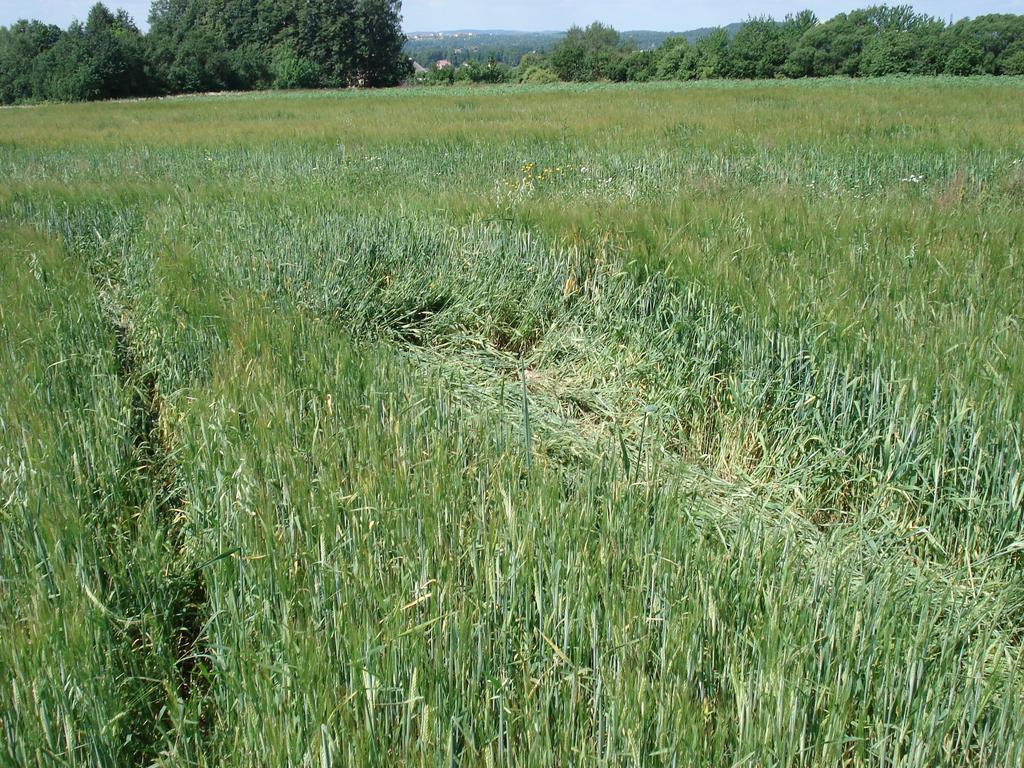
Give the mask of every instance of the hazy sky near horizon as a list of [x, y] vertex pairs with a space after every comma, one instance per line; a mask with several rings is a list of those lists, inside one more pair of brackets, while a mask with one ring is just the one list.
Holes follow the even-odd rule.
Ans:
[[[739, 21], [753, 15], [769, 14], [777, 18], [810, 7], [823, 20], [837, 13], [872, 4], [872, 0], [700, 0], [684, 3], [659, 0], [518, 0], [511, 2], [488, 3], [477, 0], [406, 0], [403, 4], [404, 29], [408, 32], [468, 29], [562, 30], [573, 24], [585, 25], [596, 19], [622, 30], [637, 29], [681, 31]], [[94, 0], [0, 0], [0, 25], [8, 25], [21, 18], [33, 18], [65, 26], [75, 18], [84, 19]], [[993, 13], [1024, 13], [1024, 0], [921, 0], [911, 3], [916, 10], [946, 19]], [[124, 7], [144, 28], [151, 0], [107, 0], [108, 8]], [[892, 0], [889, 4], [899, 4], [900, 0]]]

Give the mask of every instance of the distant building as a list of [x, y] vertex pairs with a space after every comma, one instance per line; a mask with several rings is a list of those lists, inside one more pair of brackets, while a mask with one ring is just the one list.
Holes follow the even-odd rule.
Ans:
[[413, 66], [414, 74], [418, 74], [417, 75], [426, 73], [428, 70], [423, 66], [419, 63], [413, 60]]
[[448, 59], [442, 59], [437, 61], [435, 65], [436, 69], [440, 70], [454, 67]]

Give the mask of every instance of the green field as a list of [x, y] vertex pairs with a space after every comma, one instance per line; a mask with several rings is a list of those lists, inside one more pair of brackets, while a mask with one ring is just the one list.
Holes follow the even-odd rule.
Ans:
[[1007, 766], [1024, 764], [1024, 78], [1001, 78], [274, 93], [0, 110], [0, 757], [3, 765], [210, 766]]

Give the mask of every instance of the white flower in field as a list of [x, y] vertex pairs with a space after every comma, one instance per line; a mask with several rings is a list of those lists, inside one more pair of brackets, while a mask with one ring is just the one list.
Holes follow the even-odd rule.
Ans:
[[925, 178], [921, 175], [913, 174], [909, 176], [902, 179], [901, 181], [908, 183], [912, 183], [917, 184], [921, 182]]

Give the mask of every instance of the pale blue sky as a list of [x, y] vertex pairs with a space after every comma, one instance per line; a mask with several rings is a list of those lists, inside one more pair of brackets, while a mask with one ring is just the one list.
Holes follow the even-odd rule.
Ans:
[[[584, 25], [596, 19], [622, 29], [686, 30], [743, 20], [751, 15], [769, 14], [777, 17], [809, 7], [824, 19], [840, 12], [872, 4], [871, 0], [804, 0], [697, 0], [693, 2], [666, 2], [662, 0], [518, 0], [514, 2], [481, 2], [477, 0], [405, 0], [403, 5], [404, 27], [407, 32], [463, 29], [561, 30], [575, 23]], [[7, 25], [20, 18], [35, 18], [65, 26], [74, 18], [84, 18], [93, 0], [0, 0], [0, 25]], [[1024, 0], [920, 0], [911, 4], [918, 10], [946, 19], [990, 13], [1024, 13]], [[109, 7], [125, 7], [143, 27], [151, 4], [149, 0], [110, 0]]]

